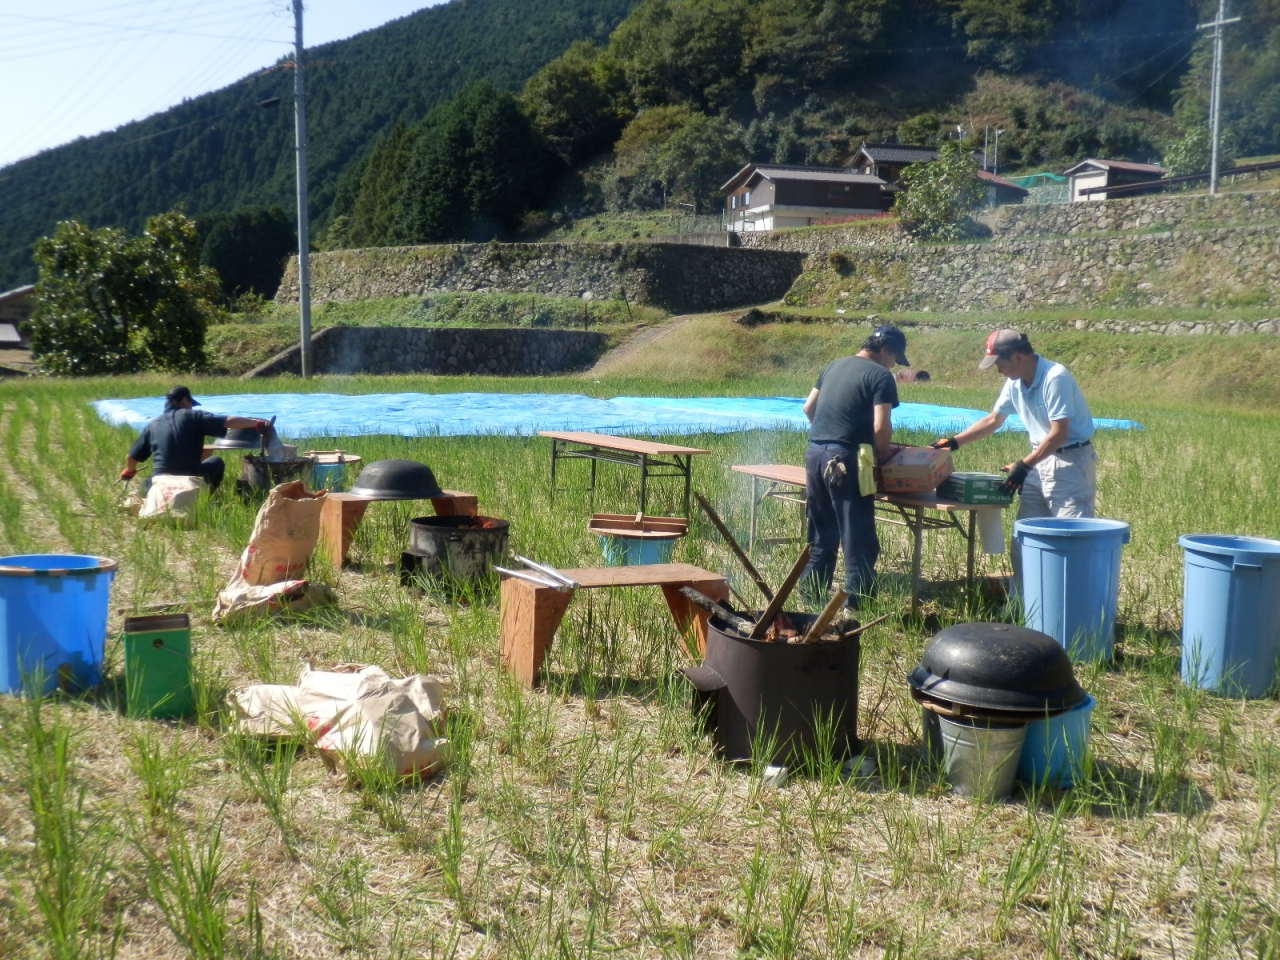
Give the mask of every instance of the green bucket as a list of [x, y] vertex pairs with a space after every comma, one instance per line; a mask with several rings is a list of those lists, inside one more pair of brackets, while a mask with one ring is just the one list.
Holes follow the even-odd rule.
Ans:
[[194, 700], [191, 683], [190, 621], [188, 614], [126, 617], [123, 635], [124, 644], [127, 715], [134, 718], [180, 717], [194, 712]]

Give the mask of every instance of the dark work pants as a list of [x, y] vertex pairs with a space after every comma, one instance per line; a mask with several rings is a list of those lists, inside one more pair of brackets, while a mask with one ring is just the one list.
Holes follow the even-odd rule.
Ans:
[[200, 475], [208, 486], [210, 492], [216, 490], [224, 478], [225, 470], [225, 463], [219, 456], [212, 456], [202, 461], [200, 468]]
[[[808, 538], [811, 549], [810, 560], [801, 580], [814, 599], [824, 603], [833, 579], [838, 549], [843, 549], [846, 569], [845, 590], [849, 597], [847, 605], [857, 607], [858, 597], [874, 595], [874, 567], [880, 553], [875, 524], [874, 496], [863, 496], [859, 494], [856, 448], [841, 444], [809, 443], [805, 453]], [[838, 455], [847, 464], [843, 482], [833, 485], [823, 476], [827, 463]]]

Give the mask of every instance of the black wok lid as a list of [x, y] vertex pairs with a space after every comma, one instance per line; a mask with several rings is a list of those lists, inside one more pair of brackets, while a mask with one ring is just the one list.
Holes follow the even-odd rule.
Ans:
[[218, 449], [241, 449], [260, 450], [262, 445], [262, 438], [256, 428], [247, 428], [229, 429], [224, 437], [216, 439], [212, 446]]
[[425, 464], [403, 459], [389, 459], [367, 464], [360, 472], [350, 492], [354, 496], [374, 500], [407, 500], [430, 499], [444, 495], [431, 470]]
[[1087, 695], [1076, 680], [1067, 651], [1050, 636], [1024, 627], [997, 623], [970, 623], [951, 626], [937, 633], [926, 647], [921, 662], [907, 679], [913, 689], [934, 698], [989, 710], [1060, 712], [1080, 704]]

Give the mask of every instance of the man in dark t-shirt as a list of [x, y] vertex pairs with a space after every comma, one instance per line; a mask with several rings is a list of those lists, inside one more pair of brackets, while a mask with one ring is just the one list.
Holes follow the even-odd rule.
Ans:
[[[861, 597], [874, 594], [874, 568], [879, 552], [874, 513], [874, 492], [863, 494], [859, 479], [860, 460], [864, 473], [888, 458], [892, 431], [891, 410], [899, 404], [895, 380], [890, 372], [895, 363], [907, 365], [905, 336], [896, 326], [877, 326], [856, 355], [835, 360], [821, 372], [803, 408], [812, 425], [805, 457], [808, 538], [812, 553], [802, 579], [812, 600], [823, 603], [833, 580], [838, 548], [844, 550], [846, 606], [857, 609]], [[867, 484], [874, 490], [873, 482], [868, 475]], [[870, 448], [859, 457], [862, 446]]]
[[269, 427], [268, 421], [234, 416], [219, 416], [192, 409], [199, 405], [186, 386], [176, 386], [167, 393], [164, 413], [149, 423], [142, 431], [128, 453], [126, 467], [120, 474], [122, 480], [132, 479], [136, 474], [139, 462], [153, 459], [153, 475], [174, 475], [202, 477], [211, 490], [217, 488], [224, 476], [225, 464], [217, 455], [202, 460], [205, 437], [224, 437], [228, 429], [256, 429], [263, 434]]

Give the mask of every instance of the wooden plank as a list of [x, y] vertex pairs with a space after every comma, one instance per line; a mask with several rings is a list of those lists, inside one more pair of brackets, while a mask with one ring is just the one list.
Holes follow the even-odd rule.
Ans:
[[707, 454], [708, 450], [615, 436], [581, 432], [540, 431], [538, 435], [552, 439], [623, 452], [652, 455], [676, 454], [683, 455], [692, 455]]
[[472, 494], [451, 490], [444, 490], [444, 496], [432, 498], [433, 509], [437, 516], [463, 516], [476, 517], [478, 509], [478, 497]]
[[763, 464], [761, 465], [734, 465], [730, 468], [735, 472], [775, 482], [784, 483], [803, 488], [807, 486], [805, 467], [781, 464]]
[[564, 569], [559, 572], [575, 581], [582, 589], [619, 587], [658, 586], [669, 584], [699, 584], [725, 581], [723, 575], [683, 563], [672, 563], [611, 567]]
[[938, 498], [935, 492], [928, 493], [879, 493], [875, 496], [878, 501], [909, 508], [922, 508], [939, 512], [975, 512], [985, 510], [1004, 510], [1012, 506], [1012, 502], [1001, 504], [968, 504]]
[[783, 606], [797, 584], [809, 560], [811, 548], [807, 543], [802, 550], [800, 555], [758, 622], [751, 638], [759, 641], [767, 634], [777, 616], [782, 612]]

